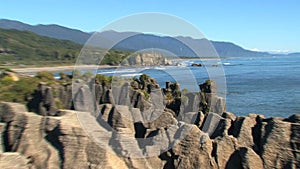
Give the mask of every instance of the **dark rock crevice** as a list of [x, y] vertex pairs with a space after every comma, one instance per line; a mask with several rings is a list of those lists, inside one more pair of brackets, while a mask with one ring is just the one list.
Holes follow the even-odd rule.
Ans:
[[20, 143], [21, 139], [27, 124], [27, 121], [26, 116], [22, 115], [15, 115], [13, 121], [10, 121], [6, 123], [5, 129], [3, 133], [4, 147], [4, 151], [7, 152], [16, 152]]
[[262, 154], [260, 153], [261, 149], [260, 144], [261, 146], [262, 130], [262, 118], [259, 116], [257, 116], [256, 119], [256, 123], [254, 127], [252, 127], [252, 136], [254, 144], [252, 148], [258, 155]]
[[176, 169], [178, 165], [179, 164], [176, 164], [178, 160], [179, 156], [177, 154], [176, 156], [172, 149], [170, 149], [170, 150], [163, 153], [159, 155], [159, 157], [162, 161], [166, 161], [166, 163], [163, 168], [164, 169]]
[[239, 135], [241, 130], [240, 130], [244, 120], [246, 119], [243, 117], [239, 117], [241, 118], [237, 118], [233, 123], [228, 131], [228, 134], [234, 136], [236, 139]]
[[56, 105], [54, 97], [54, 92], [52, 88], [52, 87], [47, 86], [46, 83], [40, 83], [37, 90], [32, 94], [32, 99], [28, 102], [27, 106], [30, 112], [35, 112], [38, 114], [45, 116], [53, 116], [57, 115], [58, 111], [57, 105]]
[[10, 135], [9, 131], [9, 127], [11, 122], [7, 122], [5, 126], [5, 128], [3, 132], [2, 138], [3, 142], [3, 147], [4, 145], [3, 150], [5, 152], [11, 152], [12, 146], [10, 145], [9, 138], [9, 133]]
[[199, 129], [202, 130], [204, 126], [205, 123], [204, 123], [207, 119], [208, 115], [207, 117], [207, 113], [204, 117], [204, 121], [203, 119], [204, 122], [200, 125]]
[[[264, 150], [263, 146], [267, 143], [267, 139], [271, 133], [274, 127], [274, 123], [273, 119], [267, 119], [264, 121], [262, 121], [268, 124], [263, 125], [262, 128], [263, 132], [261, 136], [260, 144], [259, 149], [260, 150], [259, 153], [260, 157], [264, 152]], [[264, 159], [263, 160], [264, 162]]]
[[215, 130], [211, 136], [210, 138], [212, 139], [216, 139], [215, 138], [220, 136], [221, 137], [225, 136], [226, 130], [226, 119], [221, 119]]
[[226, 164], [225, 169], [243, 169], [242, 165], [241, 164], [241, 159], [239, 153], [239, 152], [237, 149], [230, 157], [227, 163]]
[[62, 136], [62, 132], [61, 134], [60, 129], [59, 125], [57, 126], [51, 131], [45, 133], [47, 134], [45, 138], [58, 152], [59, 157], [60, 161], [60, 167], [63, 168], [65, 158], [63, 145], [61, 141], [59, 139], [60, 136]]
[[211, 155], [213, 159], [214, 159], [217, 165], [219, 164], [218, 160], [217, 156], [218, 158], [217, 149], [217, 143], [213, 142], [212, 145], [212, 150]]
[[233, 137], [233, 133], [235, 120], [232, 120], [231, 123], [231, 125], [227, 132], [228, 135], [232, 135]]
[[142, 122], [137, 122], [135, 123], [134, 124], [135, 134], [135, 138], [145, 138], [146, 133], [147, 129], [145, 127]]
[[[292, 152], [294, 156], [295, 159], [300, 159], [300, 124], [292, 124], [291, 129], [291, 134], [290, 138], [291, 136], [290, 146], [293, 150]], [[295, 162], [296, 164], [296, 166], [300, 166], [300, 160], [299, 160]]]

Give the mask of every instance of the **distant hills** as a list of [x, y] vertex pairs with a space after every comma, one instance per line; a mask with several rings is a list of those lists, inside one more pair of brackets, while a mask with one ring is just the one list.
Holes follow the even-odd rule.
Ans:
[[41, 36], [29, 31], [21, 31], [13, 29], [5, 30], [7, 29], [0, 29], [0, 65], [14, 66], [19, 64], [34, 65], [45, 64], [49, 65], [53, 64], [58, 65], [64, 62], [67, 63], [74, 63], [79, 52], [83, 45], [70, 41], [66, 40], [61, 40], [44, 36]]
[[[193, 46], [200, 47], [200, 53], [204, 55], [209, 57], [209, 55], [213, 53], [211, 44], [213, 45], [218, 53], [220, 57], [256, 57], [271, 56], [271, 54], [264, 52], [257, 52], [246, 50], [239, 46], [229, 42], [208, 41], [207, 39], [195, 39], [188, 37], [181, 37], [183, 36], [173, 38], [171, 37], [163, 37], [155, 35], [138, 33], [132, 36], [133, 32], [122, 32], [108, 31], [103, 33], [102, 37], [107, 37], [107, 39], [114, 39], [117, 37], [130, 37], [122, 41], [115, 46], [115, 48], [126, 50], [131, 50], [136, 51], [149, 48], [157, 48], [166, 50], [171, 52], [177, 55], [177, 56], [181, 56], [196, 57], [195, 53], [188, 47], [189, 46]], [[188, 45], [184, 44], [183, 42], [189, 43]]]
[[53, 25], [31, 25], [27, 24], [17, 21], [4, 19], [0, 19], [0, 28], [5, 29], [14, 29], [22, 31], [30, 31], [42, 36], [45, 36], [53, 38], [65, 40], [69, 40], [80, 44], [84, 44], [88, 39], [91, 35], [87, 33], [74, 29], [67, 28], [62, 26], [51, 24]]
[[[69, 40], [79, 44], [83, 44], [91, 37], [92, 33], [89, 33], [78, 30], [65, 27], [57, 25], [31, 25], [16, 21], [4, 19], [0, 19], [0, 28], [5, 29], [14, 29], [24, 31], [24, 30], [36, 33], [36, 34], [49, 37], [64, 40]], [[180, 56], [190, 56], [192, 57], [196, 55], [184, 44], [174, 38], [168, 37], [163, 37], [154, 35], [144, 34], [137, 34], [116, 45], [115, 48], [126, 50], [131, 50], [135, 51], [147, 48], [159, 48], [171, 51], [173, 53]], [[221, 57], [263, 57], [268, 56], [277, 55], [279, 54], [271, 54], [267, 52], [258, 52], [244, 49], [238, 45], [228, 42], [210, 41], [216, 50]], [[121, 36], [126, 36], [127, 32], [123, 32], [107, 31], [104, 36], [111, 38], [115, 38]], [[175, 37], [178, 39], [183, 39], [191, 44], [203, 44], [203, 39], [193, 39], [189, 37]], [[295, 55], [300, 55], [300, 53], [292, 53], [291, 56]]]
[[[0, 67], [7, 67], [9, 68], [19, 66], [23, 67], [26, 66], [32, 67], [33, 66], [50, 66], [69, 65], [73, 65], [76, 61], [83, 44], [79, 44], [68, 40], [62, 40], [39, 35], [35, 33], [28, 31], [22, 31], [14, 29], [0, 29]], [[124, 51], [116, 50], [111, 50], [107, 53], [105, 55], [100, 64], [99, 62], [99, 53], [104, 51], [100, 49], [94, 48], [89, 53], [90, 57], [83, 62], [86, 64], [99, 64], [117, 65], [126, 57], [132, 53]]]

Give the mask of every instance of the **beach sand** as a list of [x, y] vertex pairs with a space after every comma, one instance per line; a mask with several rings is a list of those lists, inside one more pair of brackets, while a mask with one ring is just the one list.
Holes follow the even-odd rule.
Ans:
[[73, 65], [71, 66], [66, 66], [48, 67], [41, 67], [23, 68], [12, 68], [11, 70], [20, 74], [29, 75], [34, 75], [38, 72], [46, 71], [53, 72], [62, 72], [73, 71], [76, 67], [76, 70], [93, 70], [103, 68], [115, 68], [119, 66], [101, 65]]

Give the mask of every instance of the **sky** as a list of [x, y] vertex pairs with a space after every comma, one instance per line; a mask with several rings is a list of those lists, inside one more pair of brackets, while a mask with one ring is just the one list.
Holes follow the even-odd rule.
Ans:
[[33, 25], [40, 24], [56, 24], [89, 32], [98, 30], [110, 23], [122, 17], [138, 13], [149, 12], [155, 12], [169, 14], [179, 17], [192, 24], [204, 34], [207, 39], [218, 41], [225, 41], [232, 42], [246, 49], [258, 51], [281, 52], [300, 52], [300, 0], [215, 0], [192, 0], [186, 1], [164, 0], [110, 0], [112, 1], [91, 0], [0, 0], [0, 18], [16, 20]]

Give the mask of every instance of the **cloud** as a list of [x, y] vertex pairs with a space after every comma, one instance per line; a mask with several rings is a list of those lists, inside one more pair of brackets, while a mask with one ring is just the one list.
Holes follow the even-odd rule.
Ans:
[[257, 52], [262, 52], [262, 51], [256, 48], [253, 48], [248, 50], [252, 51]]
[[282, 49], [268, 50], [261, 50], [257, 48], [252, 48], [248, 50], [252, 51], [257, 52], [267, 52], [273, 54], [285, 54], [292, 53], [292, 51], [286, 49]]
[[267, 52], [272, 53], [285, 53], [283, 54], [291, 53], [291, 51], [289, 50], [282, 50], [278, 49], [280, 50], [270, 50]]

